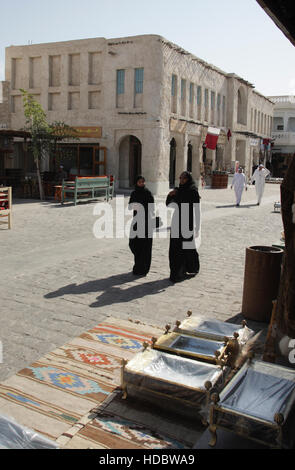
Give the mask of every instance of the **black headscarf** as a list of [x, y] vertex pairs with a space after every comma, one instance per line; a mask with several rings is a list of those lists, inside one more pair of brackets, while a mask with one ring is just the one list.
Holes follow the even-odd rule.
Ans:
[[178, 189], [182, 190], [183, 189], [189, 189], [198, 191], [198, 189], [195, 181], [193, 178], [191, 173], [187, 171], [182, 172], [182, 173], [187, 179], [187, 180], [184, 184], [180, 184]]
[[131, 194], [130, 198], [129, 203], [130, 204], [134, 202], [141, 203], [145, 208], [150, 203], [154, 203], [154, 199], [152, 194], [145, 186], [141, 187], [140, 188], [137, 184], [140, 179], [143, 179], [145, 182], [145, 178], [141, 175], [137, 175], [135, 183], [134, 190]]
[[180, 203], [186, 202], [195, 203], [199, 203], [200, 201], [200, 197], [199, 195], [197, 186], [190, 172], [185, 171], [181, 173], [187, 178], [187, 180], [184, 184], [180, 184], [178, 188], [177, 189], [176, 187], [177, 191], [175, 198], [175, 202]]

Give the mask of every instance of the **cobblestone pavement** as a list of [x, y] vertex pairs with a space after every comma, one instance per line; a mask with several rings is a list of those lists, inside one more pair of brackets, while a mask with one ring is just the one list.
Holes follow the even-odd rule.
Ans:
[[[13, 218], [13, 229], [9, 232], [4, 225], [0, 225], [1, 258], [0, 309], [0, 338], [3, 344], [3, 362], [0, 366], [0, 380], [3, 380], [40, 357], [97, 324], [109, 316], [124, 318], [162, 327], [184, 317], [188, 309], [205, 318], [232, 319], [241, 313], [245, 255], [245, 247], [257, 245], [270, 245], [279, 241], [283, 229], [281, 215], [273, 211], [274, 202], [280, 200], [280, 184], [267, 184], [261, 207], [256, 205], [255, 187], [251, 186], [243, 195], [241, 207], [235, 207], [234, 192], [229, 189], [202, 189], [202, 243], [199, 251], [201, 267], [199, 276], [174, 285], [170, 284], [168, 258], [169, 238], [158, 238], [154, 240], [151, 271], [146, 278], [135, 279], [131, 273], [133, 262], [127, 239], [96, 239], [93, 234], [93, 226], [98, 217], [93, 214], [95, 203], [70, 204], [62, 206], [58, 203], [20, 200], [14, 201]], [[157, 198], [158, 202], [164, 202], [165, 198]], [[115, 208], [115, 198], [110, 204]], [[165, 233], [165, 226], [161, 233]]]

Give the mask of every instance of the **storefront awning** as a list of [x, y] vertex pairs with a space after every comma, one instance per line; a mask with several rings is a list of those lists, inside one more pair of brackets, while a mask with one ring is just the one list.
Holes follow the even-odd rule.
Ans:
[[265, 11], [268, 15], [281, 30], [295, 47], [295, 17], [294, 0], [257, 0], [257, 2]]
[[30, 138], [31, 136], [31, 134], [29, 132], [21, 130], [4, 129], [0, 129], [0, 137], [9, 137], [11, 138], [15, 137], [26, 138]]

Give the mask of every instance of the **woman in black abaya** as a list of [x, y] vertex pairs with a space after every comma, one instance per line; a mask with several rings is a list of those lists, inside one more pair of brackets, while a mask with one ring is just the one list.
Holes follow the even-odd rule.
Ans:
[[[129, 247], [134, 256], [133, 275], [145, 276], [149, 271], [151, 263], [152, 252], [153, 234], [152, 224], [154, 209], [154, 198], [152, 194], [145, 186], [145, 180], [143, 176], [138, 176], [136, 180], [135, 188], [130, 197], [129, 204], [130, 209], [134, 210], [133, 214], [134, 218], [132, 222], [131, 231], [129, 242]], [[137, 234], [134, 236], [134, 231]]]
[[183, 280], [187, 277], [196, 275], [199, 271], [200, 266], [199, 261], [199, 256], [196, 248], [195, 239], [195, 235], [199, 236], [200, 232], [200, 197], [195, 183], [190, 172], [183, 172], [180, 176], [180, 186], [169, 193], [166, 200], [167, 207], [172, 203], [175, 210], [172, 218], [171, 229], [169, 253], [170, 275], [171, 282], [178, 282]]

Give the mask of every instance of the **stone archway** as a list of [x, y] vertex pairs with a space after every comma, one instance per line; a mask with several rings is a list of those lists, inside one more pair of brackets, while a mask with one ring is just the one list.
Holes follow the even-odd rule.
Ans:
[[244, 168], [245, 168], [246, 162], [246, 141], [244, 140], [237, 140], [236, 143], [236, 161], [238, 161], [240, 166], [241, 166]]
[[188, 143], [187, 154], [187, 171], [191, 173], [192, 173], [193, 165], [193, 148], [191, 142]]
[[176, 170], [176, 142], [174, 138], [173, 137], [170, 143], [170, 157], [169, 176], [169, 187], [171, 188], [175, 186]]
[[142, 147], [140, 140], [136, 137], [132, 135], [126, 135], [121, 141], [119, 147], [119, 187], [124, 188], [130, 188], [134, 186], [137, 175], [141, 174]]
[[224, 170], [225, 165], [224, 160], [224, 147], [220, 145], [217, 145], [216, 148], [216, 169], [219, 170]]
[[237, 93], [237, 101], [238, 99], [237, 108], [237, 123], [245, 125], [247, 125], [247, 97], [244, 89], [241, 85]]

